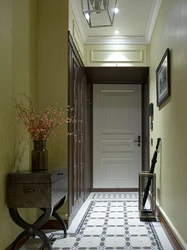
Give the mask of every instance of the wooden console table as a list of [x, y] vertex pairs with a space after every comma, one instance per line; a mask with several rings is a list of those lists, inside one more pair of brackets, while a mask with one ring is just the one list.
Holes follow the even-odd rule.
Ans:
[[[9, 212], [12, 219], [15, 223], [25, 230], [14, 240], [11, 250], [15, 250], [17, 245], [21, 238], [27, 235], [39, 236], [43, 241], [49, 250], [52, 250], [52, 247], [47, 237], [40, 228], [49, 220], [50, 216], [55, 217], [60, 223], [64, 232], [64, 238], [67, 235], [66, 226], [63, 220], [56, 211], [63, 205], [66, 199], [68, 191], [68, 179], [67, 168], [60, 168], [55, 169], [44, 171], [21, 171], [8, 174], [7, 179], [7, 207], [9, 208]], [[32, 224], [27, 223], [26, 221], [22, 219], [18, 212], [18, 208], [40, 208], [44, 213]]]

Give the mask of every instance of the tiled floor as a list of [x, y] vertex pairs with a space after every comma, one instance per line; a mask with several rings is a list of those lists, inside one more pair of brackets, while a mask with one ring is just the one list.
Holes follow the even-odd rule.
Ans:
[[[67, 238], [63, 238], [63, 232], [61, 231], [53, 232], [53, 234], [49, 233], [48, 235], [53, 238], [57, 238], [53, 244], [53, 250], [84, 249], [98, 249], [102, 250], [113, 249], [124, 249], [128, 250], [133, 249], [171, 250], [173, 249], [160, 222], [142, 222], [139, 220], [138, 205], [138, 193], [91, 193], [90, 195], [74, 219], [69, 229]], [[26, 244], [21, 249], [23, 250], [28, 249], [30, 250], [41, 249], [41, 243], [32, 240]]]

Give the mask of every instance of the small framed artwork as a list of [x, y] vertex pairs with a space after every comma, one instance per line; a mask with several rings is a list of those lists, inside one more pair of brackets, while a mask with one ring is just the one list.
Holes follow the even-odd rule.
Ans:
[[164, 54], [156, 70], [156, 81], [157, 99], [157, 106], [159, 106], [169, 97], [170, 93], [170, 53], [169, 49], [167, 49]]

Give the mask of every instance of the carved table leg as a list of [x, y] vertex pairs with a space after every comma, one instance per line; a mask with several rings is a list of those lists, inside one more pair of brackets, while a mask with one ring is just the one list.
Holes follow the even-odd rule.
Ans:
[[24, 232], [20, 233], [14, 241], [12, 245], [11, 250], [15, 250], [17, 245], [22, 238], [27, 235], [27, 232], [26, 231], [22, 231]]
[[39, 228], [35, 233], [35, 235], [39, 236], [39, 239], [40, 237], [43, 241], [45, 245], [46, 248], [47, 246], [48, 250], [52, 250], [52, 247], [47, 237], [44, 232], [42, 232]]
[[49, 219], [53, 211], [53, 208], [47, 208], [45, 209], [44, 214], [41, 215], [34, 224], [30, 224], [23, 220], [20, 216], [18, 212], [17, 208], [9, 208], [9, 212], [12, 219], [16, 224], [24, 229], [25, 229], [14, 241], [11, 249], [14, 250], [16, 250], [16, 247], [21, 238], [22, 238], [26, 235], [36, 235], [43, 240], [48, 249], [48, 250], [52, 250], [51, 244], [50, 243], [47, 237], [40, 229]]
[[67, 236], [67, 231], [66, 226], [64, 222], [60, 216], [55, 212], [53, 212], [52, 216], [56, 218], [59, 222], [61, 225], [64, 232], [64, 238], [68, 237]]
[[[56, 211], [65, 203], [67, 196], [64, 196], [56, 206], [54, 207], [52, 215], [54, 217], [59, 221], [60, 225], [61, 225], [64, 232], [64, 238], [68, 237], [67, 236], [67, 232], [66, 223], [65, 225], [64, 221]], [[43, 211], [45, 211], [45, 208], [39, 208]]]
[[52, 215], [54, 217], [59, 221], [61, 225], [64, 232], [64, 238], [68, 237], [67, 236], [67, 231], [66, 224], [65, 224], [63, 219], [60, 217], [56, 211], [61, 207], [62, 207], [66, 200], [67, 196], [64, 196], [60, 201], [54, 208]]

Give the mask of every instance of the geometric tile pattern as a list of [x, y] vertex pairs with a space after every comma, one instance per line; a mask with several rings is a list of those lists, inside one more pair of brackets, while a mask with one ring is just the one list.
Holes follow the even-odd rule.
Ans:
[[139, 193], [135, 192], [130, 193], [132, 192], [127, 193], [127, 192], [122, 193], [120, 192], [121, 193], [113, 192], [115, 193], [109, 192], [111, 193], [95, 193], [92, 199], [108, 199], [106, 200], [110, 199], [114, 199], [121, 200], [119, 199], [128, 200], [126, 199], [135, 200], [133, 199], [137, 200], [139, 197], [138, 198], [138, 194]]
[[69, 237], [62, 240], [58, 243], [58, 240], [54, 242], [53, 249], [73, 250], [93, 249], [91, 250], [101, 249], [99, 250], [116, 249], [124, 249], [128, 250], [133, 249], [149, 249], [154, 250], [163, 249], [160, 243], [152, 229], [151, 223], [147, 222], [142, 222], [139, 220], [138, 203], [137, 201], [92, 201], [89, 210], [79, 231], [75, 237]]
[[[51, 242], [53, 250], [84, 250], [88, 249], [93, 250], [121, 249], [126, 250], [148, 249], [153, 250], [174, 250], [169, 242], [167, 237], [160, 224], [156, 222], [151, 223], [149, 222], [141, 222], [139, 218], [138, 203], [138, 193], [118, 193], [112, 192], [110, 193], [92, 193], [91, 198], [87, 200], [89, 201], [88, 204], [81, 214], [80, 220], [75, 225], [74, 232], [71, 228], [71, 234], [68, 233], [67, 238], [63, 238], [63, 231], [48, 232], [47, 235]], [[22, 250], [42, 250], [46, 249], [41, 240], [37, 238], [29, 239], [21, 249]], [[162, 246], [159, 239], [160, 238], [163, 245]], [[159, 233], [159, 238], [157, 236]]]

